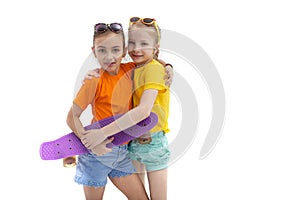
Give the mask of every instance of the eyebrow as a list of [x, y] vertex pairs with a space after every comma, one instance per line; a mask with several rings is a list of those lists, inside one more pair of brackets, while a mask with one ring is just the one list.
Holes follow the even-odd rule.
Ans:
[[[102, 48], [108, 48], [104, 46], [99, 45], [101, 46], [97, 46], [97, 49]], [[114, 46], [111, 48], [121, 48], [121, 46]]]
[[[149, 40], [142, 39], [137, 42], [149, 42]], [[137, 41], [133, 38], [129, 38], [128, 41]]]

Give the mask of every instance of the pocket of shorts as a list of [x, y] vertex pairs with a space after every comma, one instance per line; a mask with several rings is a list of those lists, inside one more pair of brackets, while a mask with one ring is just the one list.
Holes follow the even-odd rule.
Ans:
[[153, 140], [148, 144], [144, 144], [147, 145], [151, 148], [163, 148], [164, 146], [164, 141], [162, 137], [155, 137], [151, 139]]

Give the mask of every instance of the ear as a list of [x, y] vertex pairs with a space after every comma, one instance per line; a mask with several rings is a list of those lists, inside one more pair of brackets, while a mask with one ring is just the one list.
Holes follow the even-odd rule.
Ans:
[[154, 55], [157, 54], [158, 50], [159, 51], [160, 44], [156, 44], [154, 47], [154, 52], [153, 50]]
[[122, 57], [124, 58], [126, 55], [128, 49], [127, 48], [126, 46], [123, 51]]
[[95, 57], [96, 57], [95, 51], [95, 47], [93, 46], [92, 45], [91, 49]]

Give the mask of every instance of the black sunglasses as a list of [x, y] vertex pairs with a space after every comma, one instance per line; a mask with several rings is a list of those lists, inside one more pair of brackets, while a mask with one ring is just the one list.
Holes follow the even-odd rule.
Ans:
[[123, 29], [121, 24], [119, 23], [113, 23], [109, 24], [103, 23], [99, 23], [95, 24], [94, 28], [94, 32], [97, 33], [103, 33], [107, 31], [109, 28], [112, 32], [117, 33], [118, 33], [122, 31]]

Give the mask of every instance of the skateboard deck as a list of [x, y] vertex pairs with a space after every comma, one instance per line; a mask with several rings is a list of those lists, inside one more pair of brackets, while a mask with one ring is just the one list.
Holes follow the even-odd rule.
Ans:
[[[80, 139], [72, 132], [52, 141], [45, 142], [40, 145], [40, 155], [41, 159], [46, 160], [54, 160], [64, 158], [71, 156], [78, 155], [90, 152], [82, 143]], [[158, 121], [158, 117], [155, 113], [151, 112], [149, 116], [143, 120], [133, 126], [118, 133], [114, 135], [109, 137], [114, 137], [114, 139], [111, 143], [107, 144], [107, 147], [111, 148], [114, 146], [118, 146], [124, 143], [139, 137], [145, 133], [149, 131], [156, 125]], [[99, 129], [109, 124], [114, 121], [123, 115], [117, 115], [115, 116], [109, 117], [99, 121], [91, 124], [85, 127], [85, 130], [95, 129]]]

